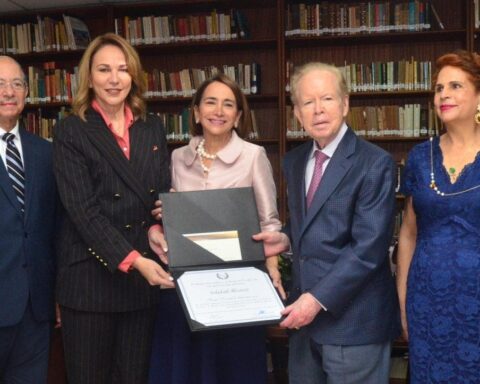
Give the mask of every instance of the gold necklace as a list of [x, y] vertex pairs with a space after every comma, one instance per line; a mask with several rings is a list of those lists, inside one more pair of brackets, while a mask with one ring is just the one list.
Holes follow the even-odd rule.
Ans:
[[[461, 191], [451, 193], [447, 193], [440, 191], [440, 190], [436, 184], [434, 171], [433, 166], [433, 137], [430, 137], [430, 180], [431, 178], [430, 184], [430, 188], [434, 190], [437, 194], [437, 195], [444, 196], [453, 196], [462, 194], [476, 189], [480, 188], [480, 185], [475, 186]], [[449, 169], [449, 175], [451, 174], [455, 174], [455, 170], [456, 169], [453, 168]], [[453, 172], [450, 171], [453, 169]]]

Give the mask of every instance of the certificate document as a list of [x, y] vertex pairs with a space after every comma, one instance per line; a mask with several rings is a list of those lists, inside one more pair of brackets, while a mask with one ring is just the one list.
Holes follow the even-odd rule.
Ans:
[[252, 323], [272, 323], [277, 322], [283, 317], [280, 313], [284, 307], [267, 273], [254, 267], [241, 267], [237, 268], [212, 269], [186, 272], [179, 277], [176, 284], [182, 295], [184, 303], [190, 317], [192, 329], [200, 329], [206, 327], [231, 326]]

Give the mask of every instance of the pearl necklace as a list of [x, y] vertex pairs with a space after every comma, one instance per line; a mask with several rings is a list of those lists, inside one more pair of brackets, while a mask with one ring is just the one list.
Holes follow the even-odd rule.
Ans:
[[433, 137], [430, 137], [430, 180], [431, 178], [430, 184], [430, 188], [434, 190], [437, 194], [437, 195], [444, 196], [453, 196], [462, 194], [476, 189], [480, 188], [480, 185], [475, 186], [462, 191], [461, 191], [450, 193], [441, 192], [436, 184], [434, 172], [433, 167]]
[[205, 141], [205, 139], [202, 139], [198, 145], [196, 149], [196, 153], [197, 152], [199, 156], [200, 162], [202, 168], [205, 173], [207, 173], [211, 170], [204, 164], [204, 159], [216, 160], [217, 154], [211, 154], [207, 152], [206, 151], [204, 147]]

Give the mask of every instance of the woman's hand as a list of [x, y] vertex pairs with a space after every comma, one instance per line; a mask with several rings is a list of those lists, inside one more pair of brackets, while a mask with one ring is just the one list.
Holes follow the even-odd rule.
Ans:
[[173, 288], [174, 286], [173, 279], [159, 264], [154, 261], [144, 257], [140, 256], [133, 262], [132, 267], [138, 270], [151, 286], [161, 286]]
[[266, 259], [266, 263], [265, 264], [270, 277], [274, 286], [278, 291], [280, 295], [283, 300], [286, 300], [287, 297], [281, 281], [281, 274], [278, 267], [278, 256], [271, 256]]
[[163, 233], [160, 226], [156, 225], [157, 228], [152, 227], [148, 233], [149, 244], [151, 249], [158, 255], [160, 259], [163, 263], [168, 265], [168, 246]]
[[[162, 201], [160, 200], [156, 200], [154, 204], [155, 206], [155, 207], [151, 212], [152, 216], [157, 220], [161, 220], [162, 218]], [[172, 188], [168, 191], [171, 193], [176, 192], [175, 189]]]
[[152, 216], [157, 220], [161, 220], [162, 218], [162, 201], [160, 200], [156, 200], [154, 204], [155, 206], [155, 207], [151, 212]]

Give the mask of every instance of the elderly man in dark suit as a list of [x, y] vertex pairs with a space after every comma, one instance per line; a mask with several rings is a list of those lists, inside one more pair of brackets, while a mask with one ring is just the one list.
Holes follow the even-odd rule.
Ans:
[[53, 245], [56, 211], [56, 192], [52, 166], [52, 150], [49, 142], [25, 131], [19, 122], [19, 117], [24, 107], [26, 95], [28, 91], [24, 74], [19, 64], [10, 57], [0, 55], [0, 154], [3, 162], [0, 168], [0, 346], [0, 383], [46, 383], [50, 333], [54, 311], [54, 254]]
[[284, 160], [284, 173], [287, 181], [290, 221], [284, 233], [261, 233], [255, 237], [264, 242], [267, 255], [291, 248], [293, 255], [293, 289], [290, 299], [291, 303], [284, 311], [285, 318], [281, 325], [291, 329], [289, 370], [291, 383], [338, 383], [387, 384], [389, 375], [390, 343], [397, 330], [396, 302], [393, 279], [389, 268], [388, 249], [391, 238], [395, 203], [394, 185], [395, 165], [390, 155], [381, 149], [358, 138], [345, 122], [349, 106], [348, 90], [343, 75], [336, 67], [320, 63], [309, 63], [298, 69], [292, 79], [292, 98], [295, 114], [312, 140], [287, 153]]

